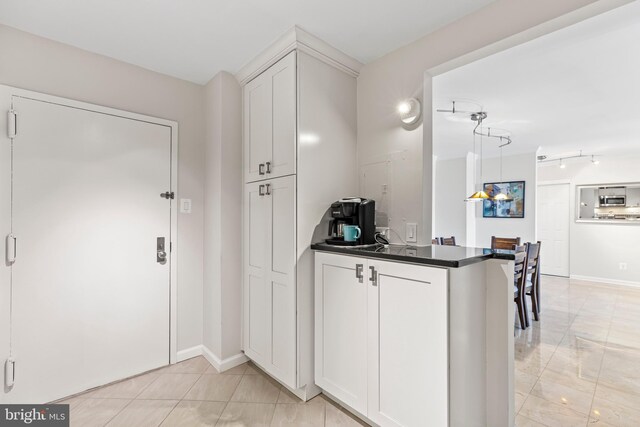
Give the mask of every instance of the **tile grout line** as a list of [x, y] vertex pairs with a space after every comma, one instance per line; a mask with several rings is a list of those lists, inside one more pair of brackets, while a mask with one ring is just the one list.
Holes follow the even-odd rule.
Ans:
[[[227, 407], [240, 384], [241, 384], [242, 380], [246, 374], [244, 372], [240, 377], [240, 381], [238, 381], [238, 383], [235, 387], [229, 398], [226, 402], [225, 405], [222, 410], [218, 419], [215, 424], [215, 426], [218, 426]], [[246, 368], [245, 371], [246, 373]]]
[[[604, 361], [606, 354], [608, 350], [608, 341], [611, 330], [613, 319], [613, 313], [609, 322], [609, 326], [604, 346], [604, 350], [600, 364], [599, 370], [598, 371], [598, 375], [596, 379], [596, 384], [592, 398], [586, 425], [589, 426], [594, 404], [595, 398], [597, 391]], [[614, 314], [616, 312], [618, 304], [619, 296], [617, 296], [616, 299], [613, 312]]]

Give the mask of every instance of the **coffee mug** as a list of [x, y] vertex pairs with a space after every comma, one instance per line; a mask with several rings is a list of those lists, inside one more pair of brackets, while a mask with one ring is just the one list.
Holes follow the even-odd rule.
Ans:
[[352, 242], [357, 240], [360, 236], [361, 234], [361, 230], [358, 226], [352, 225], [344, 225], [343, 229], [344, 241]]

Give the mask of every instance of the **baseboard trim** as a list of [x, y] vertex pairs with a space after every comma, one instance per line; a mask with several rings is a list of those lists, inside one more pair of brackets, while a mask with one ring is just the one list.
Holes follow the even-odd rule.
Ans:
[[243, 353], [239, 353], [233, 356], [226, 358], [222, 360], [218, 357], [209, 349], [205, 346], [202, 346], [202, 354], [219, 372], [223, 372], [240, 365], [248, 361], [249, 360]]
[[177, 353], [176, 361], [179, 362], [198, 356], [203, 354], [202, 347], [204, 346], [200, 345], [199, 345], [179, 351]]
[[640, 282], [619, 280], [606, 278], [596, 277], [590, 276], [574, 275], [570, 275], [570, 278], [576, 280], [587, 281], [602, 284], [607, 284], [623, 286], [632, 287], [640, 287]]

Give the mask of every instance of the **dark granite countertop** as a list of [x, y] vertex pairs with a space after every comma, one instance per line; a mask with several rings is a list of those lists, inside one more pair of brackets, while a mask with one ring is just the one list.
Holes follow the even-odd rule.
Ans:
[[454, 268], [466, 266], [489, 259], [502, 259], [511, 260], [515, 259], [514, 251], [506, 250], [495, 250], [484, 248], [478, 248], [458, 246], [446, 246], [442, 245], [424, 246], [392, 245], [385, 247], [381, 245], [376, 245], [365, 247], [355, 247], [330, 245], [323, 242], [310, 245], [312, 250], [338, 253], [348, 255], [382, 259]]

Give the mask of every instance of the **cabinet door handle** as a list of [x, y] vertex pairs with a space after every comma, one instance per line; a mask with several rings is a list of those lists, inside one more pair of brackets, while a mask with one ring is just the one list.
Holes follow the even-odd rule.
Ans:
[[264, 169], [265, 165], [262, 163], [260, 164], [259, 165], [259, 175], [265, 175], [265, 173]]
[[266, 172], [267, 174], [271, 174], [272, 170], [271, 172], [271, 162], [266, 162]]
[[271, 184], [266, 184], [266, 193], [264, 194], [268, 195], [271, 195]]
[[265, 195], [264, 190], [265, 186], [263, 185], [259, 185], [259, 196], [263, 196]]
[[359, 279], [359, 283], [363, 283], [363, 264], [356, 264], [356, 278]]
[[378, 284], [378, 274], [374, 266], [370, 266], [369, 268], [371, 273], [370, 279], [369, 279], [372, 283], [373, 286], [377, 286]]

